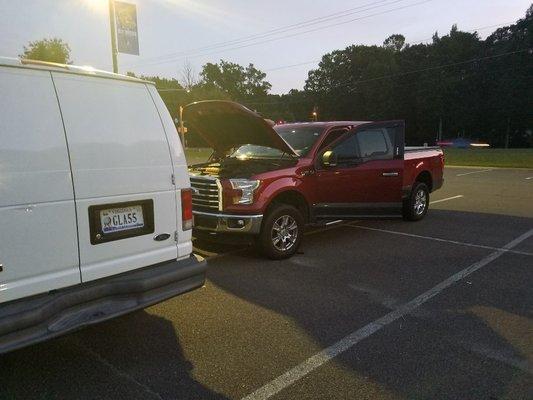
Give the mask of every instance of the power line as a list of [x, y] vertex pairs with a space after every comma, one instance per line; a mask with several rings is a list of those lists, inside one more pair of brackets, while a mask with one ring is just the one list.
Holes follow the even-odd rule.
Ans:
[[[432, 71], [470, 63], [503, 57], [505, 56], [527, 52], [532, 52], [533, 50], [528, 48], [499, 54], [491, 56], [481, 57], [476, 58], [459, 62], [452, 63], [408, 71], [402, 73], [386, 75], [377, 77], [360, 80], [353, 82], [331, 86], [328, 90], [350, 86], [354, 86], [359, 84], [392, 78], [423, 72]], [[272, 105], [279, 104], [279, 102], [264, 102], [262, 103], [258, 102], [251, 102], [245, 104], [254, 105]], [[287, 102], [288, 103], [297, 103], [310, 101], [306, 99], [304, 100], [299, 100]], [[353, 90], [356, 87], [352, 87]]]
[[[262, 70], [265, 72], [270, 72], [285, 69], [306, 65], [314, 64], [323, 60], [319, 59], [317, 60], [307, 61], [305, 62], [287, 65], [270, 68]], [[509, 21], [507, 22], [485, 26], [469, 30], [462, 32], [475, 32], [486, 29], [497, 27], [501, 27], [506, 25], [510, 23], [514, 23], [516, 21]], [[431, 38], [424, 39], [409, 43], [414, 45], [422, 43], [433, 39]]]
[[531, 51], [531, 49], [522, 49], [520, 50], [503, 53], [496, 55], [476, 58], [464, 61], [452, 63], [431, 67], [424, 68], [416, 70], [409, 71], [397, 74], [393, 74], [379, 77], [356, 81], [356, 82], [338, 85], [333, 86], [332, 88], [336, 88], [341, 87], [355, 85], [360, 83], [364, 83], [373, 81], [402, 76], [409, 75], [414, 73], [432, 71], [475, 62], [498, 58], [509, 55], [521, 53], [528, 51]]
[[185, 92], [190, 93], [190, 89], [180, 88], [172, 88], [168, 89], [157, 89], [159, 93], [160, 92]]
[[[263, 44], [275, 41], [277, 41], [321, 30], [350, 23], [368, 18], [393, 12], [409, 8], [435, 0], [424, 0], [411, 4], [407, 5], [360, 17], [315, 28], [279, 37], [234, 47], [214, 52], [195, 55], [189, 58], [199, 57], [222, 53], [228, 51], [240, 49]], [[141, 65], [157, 65], [177, 61], [186, 57], [179, 57], [172, 60], [148, 63]], [[136, 65], [140, 66], [141, 64]]]
[[229, 46], [282, 33], [292, 30], [297, 29], [316, 24], [322, 23], [326, 21], [342, 18], [356, 13], [353, 11], [360, 10], [357, 12], [366, 11], [360, 9], [370, 6], [376, 6], [374, 8], [390, 5], [407, 0], [397, 0], [393, 1], [389, 0], [380, 0], [334, 13], [293, 24], [276, 28], [263, 32], [246, 36], [239, 38], [193, 49], [190, 50], [177, 52], [150, 58], [146, 61], [155, 60], [159, 60], [171, 58], [178, 56], [185, 56], [217, 48]]
[[[381, 0], [376, 2], [368, 3], [364, 5], [324, 16], [315, 18], [298, 23], [280, 27], [260, 33], [247, 36], [224, 42], [221, 42], [198, 48], [155, 57], [148, 59], [148, 63], [154, 62], [158, 60], [166, 60], [173, 59], [177, 57], [181, 58], [193, 55], [210, 50], [231, 46], [275, 35], [289, 31], [302, 28], [316, 24], [319, 24], [325, 21], [345, 17], [356, 13], [355, 10], [360, 10], [356, 12], [367, 11], [365, 10], [361, 10], [361, 8], [378, 4], [375, 8], [392, 4], [406, 0], [396, 0], [387, 4], [379, 4], [390, 2], [390, 0]], [[132, 66], [146, 65], [146, 62], [143, 62]]]

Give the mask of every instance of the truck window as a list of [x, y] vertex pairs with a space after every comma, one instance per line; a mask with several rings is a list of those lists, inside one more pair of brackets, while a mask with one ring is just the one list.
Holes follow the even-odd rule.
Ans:
[[289, 127], [281, 125], [282, 126], [275, 126], [274, 129], [296, 152], [299, 156], [306, 156], [315, 143], [319, 138], [323, 132], [323, 128], [312, 127]]
[[347, 138], [333, 147], [334, 152], [337, 154], [338, 163], [341, 165], [347, 165], [357, 163], [360, 159], [357, 140], [356, 135], [352, 134]]
[[319, 150], [319, 151], [324, 149], [347, 132], [348, 131], [348, 128], [338, 129], [330, 131], [327, 136], [321, 144]]
[[393, 147], [388, 133], [383, 129], [368, 129], [370, 130], [359, 131], [356, 135], [360, 158], [365, 160], [372, 159], [393, 159]]

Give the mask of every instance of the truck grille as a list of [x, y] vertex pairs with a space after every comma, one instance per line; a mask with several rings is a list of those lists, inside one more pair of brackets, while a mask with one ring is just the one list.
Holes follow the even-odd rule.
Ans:
[[204, 177], [194, 177], [190, 176], [191, 186], [193, 189], [192, 201], [194, 210], [203, 211], [203, 210], [212, 211], [220, 211], [220, 196], [219, 187], [217, 179]]

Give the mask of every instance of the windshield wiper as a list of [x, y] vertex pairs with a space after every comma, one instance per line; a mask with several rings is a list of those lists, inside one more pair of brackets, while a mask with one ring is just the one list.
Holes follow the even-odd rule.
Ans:
[[293, 160], [296, 159], [300, 158], [299, 157], [293, 154], [287, 152], [283, 152], [279, 160], [282, 161], [284, 157], [286, 154], [290, 156]]

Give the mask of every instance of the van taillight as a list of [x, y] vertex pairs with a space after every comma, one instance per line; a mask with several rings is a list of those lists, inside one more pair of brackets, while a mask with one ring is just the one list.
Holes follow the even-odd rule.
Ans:
[[188, 230], [192, 229], [193, 225], [192, 197], [192, 189], [182, 189], [181, 192], [182, 219], [182, 230]]

